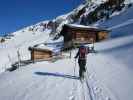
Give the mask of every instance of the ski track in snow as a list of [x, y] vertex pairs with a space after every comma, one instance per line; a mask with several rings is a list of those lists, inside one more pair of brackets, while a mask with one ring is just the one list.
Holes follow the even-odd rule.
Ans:
[[74, 83], [71, 93], [71, 97], [70, 95], [69, 100], [82, 100], [80, 99], [85, 100], [119, 100], [117, 99], [112, 99], [104, 94], [107, 94], [105, 93], [103, 94], [102, 92], [107, 92], [105, 89], [105, 87], [101, 86], [100, 83], [96, 82], [98, 81], [94, 76], [92, 72], [89, 76], [89, 74], [87, 70], [84, 81], [83, 82], [79, 81], [78, 82], [77, 84]]
[[108, 94], [108, 92], [105, 87], [106, 86], [102, 86], [99, 80], [99, 78], [98, 80], [94, 73], [92, 74], [94, 75], [90, 76], [89, 81], [86, 82], [88, 89], [90, 92], [90, 96], [91, 100], [118, 100], [116, 99], [111, 99], [112, 97], [110, 99], [110, 96], [112, 95]]
[[[94, 67], [95, 65], [94, 61], [90, 60], [92, 61], [89, 61], [93, 63], [88, 63], [88, 66], [91, 66], [91, 71], [89, 76], [90, 76], [88, 80], [88, 86], [92, 87], [91, 88], [90, 90], [93, 95], [93, 99], [91, 100], [121, 100], [115, 92], [111, 90], [112, 89], [106, 86], [108, 84], [102, 83], [103, 81], [99, 79], [101, 78], [97, 77], [97, 74]], [[104, 55], [100, 55], [99, 57], [99, 53], [97, 56], [93, 56], [92, 54], [91, 59], [95, 60], [98, 64], [102, 64], [104, 67], [105, 65], [105, 67], [109, 65], [109, 67], [116, 68], [113, 70], [122, 70], [117, 67], [115, 66], [119, 66], [121, 65], [117, 65], [110, 62], [110, 59], [100, 59], [105, 56]], [[100, 66], [102, 65], [100, 65], [98, 65]], [[108, 74], [110, 74], [109, 72]]]

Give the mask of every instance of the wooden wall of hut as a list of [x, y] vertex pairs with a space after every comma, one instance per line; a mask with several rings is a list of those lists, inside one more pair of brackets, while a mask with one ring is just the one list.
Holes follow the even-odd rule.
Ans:
[[61, 32], [61, 36], [62, 34], [64, 37], [64, 47], [65, 49], [73, 47], [75, 44], [78, 45], [80, 45], [82, 43], [92, 43], [100, 41], [108, 38], [109, 31], [107, 30], [106, 30], [95, 28], [80, 27], [74, 26], [65, 25], [62, 30]]
[[95, 41], [96, 43], [96, 33], [94, 32], [87, 32], [89, 33], [85, 32], [75, 32], [77, 33], [73, 34], [73, 42], [80, 43], [92, 43], [92, 38], [94, 43]]
[[31, 53], [31, 60], [47, 60], [51, 58], [52, 58], [52, 52], [51, 51], [47, 51], [43, 50], [45, 51], [32, 50]]
[[99, 32], [98, 35], [98, 41], [101, 41], [107, 39], [109, 35], [108, 34], [107, 32]]

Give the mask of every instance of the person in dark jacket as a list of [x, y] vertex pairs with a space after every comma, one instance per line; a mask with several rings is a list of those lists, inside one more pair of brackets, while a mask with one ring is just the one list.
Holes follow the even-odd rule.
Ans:
[[79, 70], [79, 75], [80, 79], [84, 78], [84, 72], [86, 72], [86, 68], [85, 67], [86, 65], [87, 55], [89, 52], [89, 48], [83, 45], [82, 44], [79, 48], [79, 49], [75, 57], [75, 59], [78, 58]]

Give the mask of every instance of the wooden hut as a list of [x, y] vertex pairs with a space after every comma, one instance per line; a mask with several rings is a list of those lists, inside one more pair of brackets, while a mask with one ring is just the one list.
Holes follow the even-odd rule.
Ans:
[[97, 42], [108, 38], [108, 32], [110, 31], [94, 27], [85, 26], [81, 25], [67, 24], [65, 24], [62, 29], [60, 33], [60, 36], [61, 34], [64, 38], [64, 48], [68, 48], [71, 47], [76, 44], [87, 43]]
[[59, 56], [61, 55], [61, 51], [63, 47], [63, 38], [59, 38], [61, 39], [55, 40], [57, 41], [49, 40], [45, 43], [38, 44], [33, 46], [34, 47], [29, 47], [29, 50], [31, 54], [31, 59], [32, 61], [45, 60], [50, 60], [55, 59]]
[[34, 47], [29, 47], [29, 51], [31, 52], [31, 59], [32, 61], [43, 60], [50, 60], [52, 57], [52, 50], [47, 49], [43, 49]]

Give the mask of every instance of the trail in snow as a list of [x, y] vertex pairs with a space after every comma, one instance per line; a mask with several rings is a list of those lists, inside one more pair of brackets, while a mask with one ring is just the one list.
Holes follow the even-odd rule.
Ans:
[[[69, 98], [69, 100], [112, 100], [109, 96], [108, 96], [104, 94], [107, 94], [102, 92], [106, 92], [102, 86], [98, 83], [97, 82], [97, 81], [93, 75], [93, 73], [89, 73], [87, 68], [87, 72], [85, 74], [85, 79], [81, 82], [79, 79], [78, 84], [75, 80], [73, 83], [72, 91], [70, 92], [71, 94]], [[113, 100], [116, 100], [114, 98]]]

